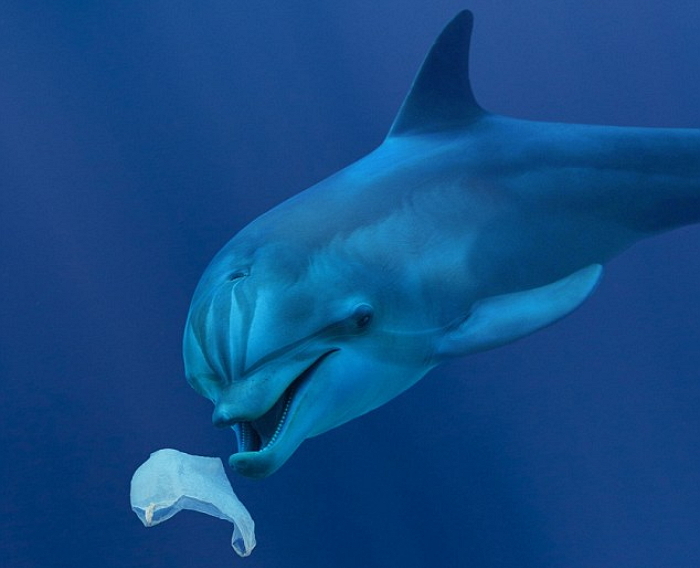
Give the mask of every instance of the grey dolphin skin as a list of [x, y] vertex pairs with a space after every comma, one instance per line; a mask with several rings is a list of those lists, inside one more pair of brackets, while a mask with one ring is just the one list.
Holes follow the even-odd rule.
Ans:
[[385, 141], [369, 155], [269, 211], [240, 231], [211, 261], [194, 294], [184, 334], [185, 376], [194, 389], [214, 403], [213, 421], [216, 426], [234, 428], [239, 448], [228, 460], [233, 469], [246, 476], [265, 477], [279, 468], [305, 439], [332, 429], [391, 400], [443, 361], [505, 344], [552, 324], [579, 306], [598, 285], [603, 263], [642, 238], [700, 221], [700, 130], [627, 128], [534, 122], [493, 115], [476, 103], [468, 79], [468, 55], [473, 16], [464, 10], [449, 23], [432, 47]]

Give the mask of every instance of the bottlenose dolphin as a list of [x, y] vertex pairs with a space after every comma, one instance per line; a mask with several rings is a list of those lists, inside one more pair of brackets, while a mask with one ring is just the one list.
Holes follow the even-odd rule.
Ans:
[[384, 142], [369, 155], [269, 211], [240, 231], [211, 261], [194, 294], [184, 334], [185, 372], [191, 386], [214, 403], [213, 424], [235, 429], [239, 450], [228, 463], [240, 474], [263, 478], [278, 469], [305, 439], [334, 428], [391, 400], [444, 360], [504, 345], [553, 323], [577, 308], [593, 291], [601, 276], [603, 263], [642, 238], [700, 220], [700, 130], [631, 128], [530, 122], [491, 114], [476, 104], [468, 77], [468, 53], [473, 17], [464, 10], [447, 25], [428, 54]]

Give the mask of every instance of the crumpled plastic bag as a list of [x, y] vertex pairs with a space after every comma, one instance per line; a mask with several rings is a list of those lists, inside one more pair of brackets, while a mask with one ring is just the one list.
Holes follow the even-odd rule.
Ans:
[[131, 481], [130, 501], [132, 509], [146, 527], [154, 526], [170, 518], [183, 509], [197, 511], [232, 522], [234, 527], [231, 545], [238, 555], [244, 557], [249, 555], [255, 546], [254, 521], [245, 507], [236, 496], [225, 473], [223, 465], [219, 458], [190, 455], [173, 449], [161, 449], [151, 454], [150, 458], [135, 471]]

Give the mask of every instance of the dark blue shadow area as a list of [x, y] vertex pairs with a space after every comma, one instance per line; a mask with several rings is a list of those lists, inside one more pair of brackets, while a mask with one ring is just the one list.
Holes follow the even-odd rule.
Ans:
[[0, 444], [0, 564], [14, 568], [99, 566], [112, 567], [262, 566], [351, 567], [692, 567], [700, 566], [700, 300], [700, 229], [688, 228], [637, 245], [608, 266], [602, 287], [579, 311], [557, 325], [517, 343], [436, 369], [407, 393], [375, 412], [306, 443], [280, 471], [262, 482], [232, 477], [233, 486], [257, 522], [258, 547], [249, 559], [237, 559], [229, 546], [230, 525], [187, 512], [156, 528], [145, 530], [129, 508], [129, 482], [134, 469], [159, 447], [225, 457], [233, 450], [233, 434], [211, 427], [211, 406], [184, 383], [180, 339], [194, 285], [214, 253], [239, 229], [272, 206], [365, 154], [381, 142], [428, 47], [446, 21], [465, 6], [476, 13], [471, 75], [477, 99], [489, 110], [524, 118], [644, 126], [700, 127], [700, 5], [695, 2], [544, 2], [393, 2], [382, 0], [347, 2], [53, 2], [6, 0], [0, 8]]

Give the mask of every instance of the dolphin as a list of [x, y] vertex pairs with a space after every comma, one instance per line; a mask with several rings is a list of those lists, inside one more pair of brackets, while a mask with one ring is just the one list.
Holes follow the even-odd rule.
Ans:
[[384, 142], [370, 154], [260, 216], [231, 239], [206, 268], [192, 299], [183, 340], [186, 378], [193, 388], [214, 403], [213, 424], [234, 429], [239, 450], [229, 458], [230, 467], [247, 477], [266, 477], [278, 469], [306, 439], [336, 427], [393, 399], [443, 361], [507, 344], [551, 324], [573, 311], [593, 292], [601, 277], [604, 263], [640, 239], [700, 220], [700, 130], [635, 128], [550, 123], [521, 120], [489, 113], [476, 102], [469, 82], [468, 59], [473, 15], [463, 10], [444, 29], [429, 52]]

